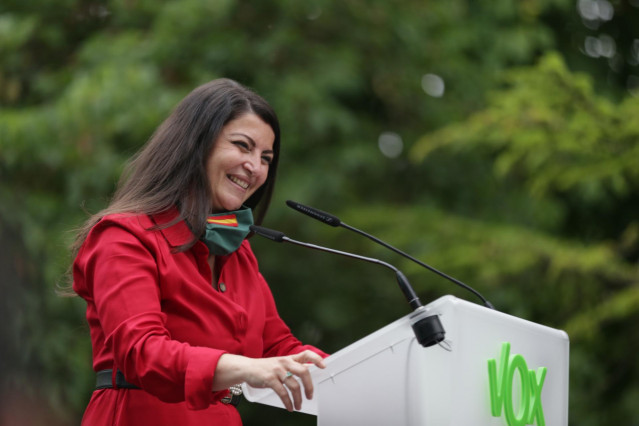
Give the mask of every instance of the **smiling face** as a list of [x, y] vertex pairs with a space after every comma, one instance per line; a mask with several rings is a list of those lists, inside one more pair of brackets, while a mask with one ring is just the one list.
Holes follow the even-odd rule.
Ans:
[[275, 136], [272, 128], [259, 117], [252, 113], [247, 113], [231, 121], [224, 126], [212, 149], [206, 164], [206, 170], [212, 196], [212, 212], [220, 212], [238, 210], [251, 195], [266, 181], [270, 164], [274, 156], [273, 147]]

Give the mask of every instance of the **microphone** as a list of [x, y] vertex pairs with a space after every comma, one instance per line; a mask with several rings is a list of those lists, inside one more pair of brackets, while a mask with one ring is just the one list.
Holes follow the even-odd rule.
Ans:
[[417, 339], [422, 346], [427, 347], [440, 342], [444, 340], [445, 332], [437, 315], [425, 317], [422, 315], [424, 308], [405, 275], [396, 267], [386, 262], [376, 259], [312, 244], [291, 239], [282, 232], [255, 225], [251, 225], [250, 230], [256, 234], [276, 242], [286, 242], [308, 248], [344, 256], [380, 265], [390, 269], [395, 272], [398, 284], [410, 306], [421, 315], [414, 317], [411, 325], [416, 335]]
[[404, 252], [381, 240], [374, 236], [349, 225], [343, 222], [335, 216], [329, 213], [289, 200], [285, 203], [290, 207], [315, 219], [334, 227], [341, 226], [368, 238], [377, 243], [412, 261], [446, 279], [461, 287], [477, 296], [483, 303], [488, 308], [495, 310], [494, 306], [482, 295], [479, 292], [468, 285], [424, 263]]
[[412, 309], [417, 309], [423, 306], [405, 275], [399, 269], [388, 263], [377, 259], [366, 257], [351, 253], [337, 250], [312, 244], [298, 241], [289, 238], [282, 232], [254, 225], [250, 225], [250, 230], [255, 233], [261, 236], [276, 242], [287, 242], [301, 246], [357, 259], [381, 265], [394, 271], [396, 275], [399, 286]]

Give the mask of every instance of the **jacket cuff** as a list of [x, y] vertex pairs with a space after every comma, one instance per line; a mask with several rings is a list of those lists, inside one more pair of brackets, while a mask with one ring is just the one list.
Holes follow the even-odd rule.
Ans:
[[190, 351], [188, 364], [186, 369], [184, 390], [187, 408], [193, 410], [199, 410], [208, 408], [210, 404], [217, 402], [226, 395], [228, 391], [213, 392], [212, 387], [213, 379], [219, 359], [226, 351], [212, 349], [199, 347], [192, 347]]

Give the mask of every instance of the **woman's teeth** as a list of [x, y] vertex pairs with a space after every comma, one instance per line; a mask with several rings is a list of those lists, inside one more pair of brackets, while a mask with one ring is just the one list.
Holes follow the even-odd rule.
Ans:
[[249, 183], [243, 180], [241, 180], [234, 176], [229, 176], [229, 179], [233, 182], [240, 186], [244, 189], [247, 189], [249, 185]]

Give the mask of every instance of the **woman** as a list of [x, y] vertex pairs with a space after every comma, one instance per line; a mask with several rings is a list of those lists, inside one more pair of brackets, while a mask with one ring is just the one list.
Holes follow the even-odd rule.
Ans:
[[253, 222], [252, 210], [256, 210], [256, 223], [261, 223], [272, 195], [280, 149], [280, 128], [275, 113], [261, 97], [232, 80], [220, 78], [195, 89], [176, 108], [129, 165], [110, 206], [90, 219], [77, 237], [73, 268], [74, 290], [86, 300], [93, 350], [93, 365], [99, 379], [82, 421], [88, 425], [169, 425], [241, 424], [230, 390], [237, 394], [235, 385], [245, 382], [252, 386], [273, 388], [289, 411], [301, 408], [302, 394], [311, 399], [314, 390], [307, 366], [312, 363], [323, 369], [324, 351], [299, 343], [278, 315], [272, 295], [259, 270], [247, 239], [248, 228]]

